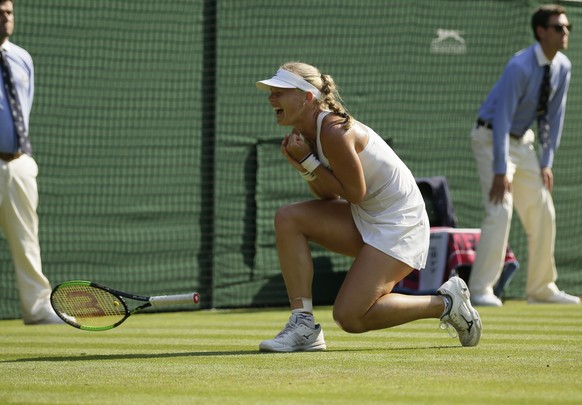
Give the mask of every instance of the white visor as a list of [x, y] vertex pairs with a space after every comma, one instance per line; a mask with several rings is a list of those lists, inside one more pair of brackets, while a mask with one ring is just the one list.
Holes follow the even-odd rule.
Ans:
[[314, 86], [301, 77], [287, 70], [279, 69], [271, 79], [264, 80], [256, 82], [256, 87], [260, 90], [269, 91], [271, 87], [288, 89], [295, 88], [299, 89], [303, 91], [312, 93], [315, 98], [319, 100], [321, 99], [321, 92]]

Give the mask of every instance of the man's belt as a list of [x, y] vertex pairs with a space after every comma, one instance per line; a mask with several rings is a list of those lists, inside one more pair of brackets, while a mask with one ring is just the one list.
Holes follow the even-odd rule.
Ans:
[[6, 153], [0, 152], [0, 160], [2, 160], [6, 162], [9, 162], [18, 158], [23, 155], [23, 153], [19, 151], [20, 152], [12, 153]]
[[[488, 129], [492, 130], [493, 128], [492, 124], [483, 120], [479, 118], [476, 121], [476, 126], [479, 127], [484, 127]], [[512, 133], [508, 134], [513, 138], [518, 139], [522, 138], [522, 135]]]
[[484, 127], [488, 129], [492, 129], [493, 128], [491, 124], [479, 118], [478, 118], [476, 122], [476, 126], [479, 127], [483, 126]]

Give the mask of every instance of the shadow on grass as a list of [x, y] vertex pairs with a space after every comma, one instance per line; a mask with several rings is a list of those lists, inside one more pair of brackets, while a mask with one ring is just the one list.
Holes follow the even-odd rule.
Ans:
[[[43, 357], [38, 357], [1, 361], [0, 363], [15, 363], [38, 362], [64, 362], [87, 361], [101, 361], [120, 360], [176, 358], [185, 357], [210, 357], [231, 356], [254, 355], [282, 355], [290, 353], [283, 353], [263, 352], [256, 350], [251, 351], [219, 351], [197, 352], [168, 353], [146, 354], [128, 354], [96, 355], [63, 356]], [[355, 352], [408, 351], [424, 350], [447, 349], [461, 349], [461, 346], [433, 346], [429, 347], [405, 347], [385, 349], [373, 348], [349, 349], [335, 349], [319, 352], [297, 352], [292, 354], [299, 355], [302, 353], [323, 353]]]

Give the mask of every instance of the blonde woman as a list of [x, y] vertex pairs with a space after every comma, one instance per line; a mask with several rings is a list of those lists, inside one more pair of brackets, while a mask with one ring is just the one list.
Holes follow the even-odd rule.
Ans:
[[394, 286], [414, 269], [425, 268], [429, 242], [429, 224], [422, 196], [410, 171], [383, 139], [367, 126], [355, 120], [343, 106], [333, 79], [309, 64], [291, 62], [283, 65], [272, 78], [257, 82], [257, 88], [271, 92], [268, 98], [278, 124], [293, 128], [282, 140], [281, 150], [286, 159], [306, 181], [316, 199], [288, 205], [278, 209], [275, 218], [276, 246], [292, 312], [287, 324], [275, 338], [260, 343], [259, 350], [281, 352], [326, 350], [322, 327], [314, 321], [312, 301], [313, 267], [309, 240], [331, 251], [355, 258], [336, 297], [333, 312], [334, 321], [346, 332], [357, 333], [386, 328], [425, 318], [440, 318], [442, 325], [451, 325], [456, 331], [463, 346], [477, 346], [482, 332], [479, 314], [471, 307], [468, 288], [460, 278], [454, 277], [441, 286], [435, 296], [411, 296], [392, 293]]

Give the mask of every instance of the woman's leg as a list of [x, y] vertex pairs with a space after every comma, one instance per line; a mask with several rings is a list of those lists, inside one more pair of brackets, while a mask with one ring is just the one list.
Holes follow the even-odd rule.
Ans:
[[350, 333], [360, 333], [372, 330], [386, 328], [425, 318], [440, 318], [442, 327], [453, 327], [463, 346], [476, 346], [480, 340], [482, 326], [479, 314], [471, 305], [468, 287], [459, 277], [452, 277], [439, 288], [435, 296], [413, 296], [391, 293], [394, 285], [412, 271], [410, 267], [366, 244], [362, 249], [349, 271], [337, 297], [334, 307], [334, 318], [341, 328]]
[[276, 242], [281, 268], [292, 310], [289, 320], [284, 328], [274, 339], [264, 340], [259, 345], [259, 350], [273, 352], [287, 352], [325, 350], [326, 346], [321, 326], [313, 320], [311, 299], [312, 295], [313, 264], [308, 241], [312, 241], [321, 245], [329, 250], [349, 256], [356, 256], [362, 247], [363, 243], [351, 216], [351, 208], [347, 202], [338, 200], [315, 200], [288, 205], [279, 209], [275, 218]]
[[393, 326], [423, 318], [438, 318], [443, 314], [444, 306], [442, 298], [435, 296], [410, 296], [390, 293], [395, 285], [413, 270], [405, 264], [363, 243], [361, 236], [354, 223], [349, 203], [339, 200], [315, 200], [288, 205], [278, 210], [275, 221], [278, 255], [292, 310], [304, 308], [302, 298], [311, 299], [312, 295], [313, 263], [308, 241], [312, 241], [331, 251], [356, 258], [343, 283], [334, 306], [334, 317], [343, 329], [352, 332], [361, 332]]
[[[439, 288], [439, 296], [408, 296], [391, 293], [395, 285], [413, 270], [409, 266], [363, 243], [361, 236], [354, 223], [349, 203], [339, 200], [317, 200], [288, 205], [278, 210], [275, 220], [276, 241], [281, 267], [292, 309], [304, 310], [304, 300], [310, 301], [313, 275], [313, 266], [308, 241], [312, 241], [331, 251], [356, 258], [350, 269], [338, 294], [334, 307], [334, 319], [345, 331], [357, 333], [394, 326], [424, 318], [440, 318], [444, 322], [451, 323], [457, 331], [464, 346], [473, 346], [478, 343], [481, 332], [481, 323], [477, 312], [470, 306], [468, 288], [457, 276]], [[259, 350], [286, 352], [304, 350], [325, 350], [326, 347], [321, 326], [314, 323], [313, 316], [302, 312], [292, 314], [285, 328], [273, 339], [260, 342]], [[445, 311], [444, 297], [448, 303]]]
[[362, 239], [353, 221], [349, 203], [339, 200], [314, 200], [287, 205], [278, 210], [275, 219], [276, 244], [282, 273], [284, 279], [292, 309], [298, 309], [303, 308], [302, 298], [311, 300], [312, 294], [313, 264], [308, 241], [312, 241], [334, 252], [353, 257], [358, 254], [363, 245]]
[[410, 273], [413, 269], [404, 263], [366, 244], [360, 251], [348, 273], [339, 292], [334, 305], [334, 318], [340, 327], [348, 332], [357, 333], [386, 328], [425, 318], [440, 318], [445, 308], [443, 300], [440, 296], [420, 296], [396, 294], [391, 292], [395, 285]]

